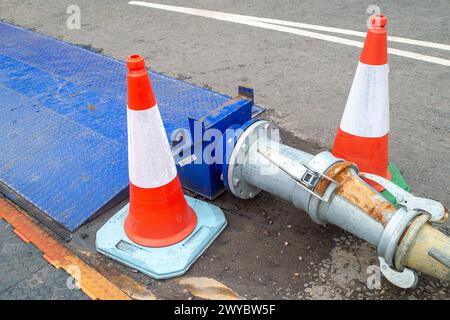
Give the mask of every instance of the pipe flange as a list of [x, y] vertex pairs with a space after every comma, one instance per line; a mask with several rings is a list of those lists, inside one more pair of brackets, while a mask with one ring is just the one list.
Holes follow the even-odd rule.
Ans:
[[[316, 155], [307, 165], [322, 174], [325, 174], [333, 165], [339, 162], [343, 162], [343, 160], [335, 157], [328, 151], [324, 151]], [[319, 206], [321, 205], [322, 201], [318, 198], [312, 195], [311, 195], [309, 199], [308, 208], [308, 212], [310, 216], [313, 221], [319, 224], [326, 224], [326, 221], [321, 220], [319, 217]], [[324, 195], [330, 198], [336, 187], [336, 186], [326, 188]]]
[[377, 252], [379, 257], [383, 257], [386, 262], [389, 266], [394, 266], [394, 257], [397, 246], [400, 239], [406, 229], [411, 222], [420, 212], [413, 210], [406, 211], [404, 208], [400, 208], [392, 217], [388, 222], [379, 240]]
[[262, 136], [274, 140], [272, 141], [280, 142], [279, 137], [270, 135], [272, 130], [276, 129], [276, 126], [269, 122], [264, 120], [259, 120], [248, 126], [238, 139], [232, 152], [227, 167], [227, 172], [226, 177], [229, 191], [241, 199], [252, 199], [262, 190], [248, 183], [243, 177], [243, 168], [249, 159], [249, 153], [250, 151]]
[[413, 244], [416, 237], [421, 228], [430, 220], [430, 215], [426, 214], [422, 214], [415, 218], [414, 221], [409, 226], [407, 231], [397, 249], [395, 256], [394, 265], [396, 269], [400, 271], [404, 269], [403, 260], [407, 253], [411, 245]]
[[334, 156], [328, 151], [323, 151], [318, 154], [308, 163], [309, 167], [310, 167], [323, 174], [333, 165], [336, 163], [340, 162], [344, 162], [344, 160], [337, 158]]

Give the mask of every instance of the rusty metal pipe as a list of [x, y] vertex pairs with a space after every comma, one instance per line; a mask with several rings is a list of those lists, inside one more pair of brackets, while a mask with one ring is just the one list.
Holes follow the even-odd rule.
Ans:
[[[377, 215], [380, 211], [376, 210], [378, 203], [385, 203], [384, 207], [390, 207], [390, 203], [385, 200], [377, 193], [367, 188], [366, 192], [371, 195], [368, 199], [365, 204], [354, 205], [354, 199], [359, 199], [354, 192], [343, 192], [348, 189], [347, 185], [354, 182], [350, 182], [340, 189], [342, 192], [335, 194], [333, 201], [328, 204], [328, 206], [322, 205], [318, 208], [317, 222], [322, 223], [330, 223], [356, 235], [376, 246], [383, 231], [383, 218]], [[308, 207], [310, 200], [311, 194], [305, 191], [289, 174], [280, 169], [259, 152], [253, 155], [253, 160], [245, 165], [242, 169], [242, 175], [245, 181], [251, 185], [256, 186], [260, 189], [275, 195], [283, 199], [291, 202], [298, 208], [308, 212]], [[277, 152], [283, 154], [283, 159], [304, 162], [308, 162], [312, 160], [313, 156], [282, 144]], [[392, 210], [386, 212], [386, 216], [397, 210], [392, 205]], [[256, 192], [249, 192], [253, 197], [258, 193]], [[345, 215], [332, 213], [336, 212], [345, 212]], [[264, 166], [266, 174], [260, 172]], [[362, 181], [356, 174], [355, 179]], [[335, 165], [343, 164], [341, 161]], [[360, 189], [364, 188], [363, 184]]]
[[[417, 206], [406, 205], [406, 200], [399, 206], [394, 206], [360, 177], [356, 166], [341, 159], [336, 158], [327, 151], [314, 156], [282, 144], [277, 135], [269, 134], [275, 127], [267, 121], [258, 121], [248, 127], [236, 142], [224, 178], [233, 194], [243, 199], [254, 198], [262, 189], [293, 203], [297, 207], [307, 212], [314, 221], [321, 224], [330, 223], [348, 231], [377, 247], [382, 273], [393, 283], [404, 288], [413, 286], [418, 276], [410, 268], [429, 274], [440, 279], [448, 279], [449, 272], [445, 262], [450, 256], [449, 248], [450, 242], [449, 237], [441, 233], [428, 224], [428, 220], [445, 220], [448, 214], [429, 215], [427, 211], [431, 212], [442, 211], [444, 206], [434, 201], [415, 197], [408, 193], [404, 193], [409, 202]], [[373, 176], [373, 180], [381, 177]], [[424, 208], [428, 210], [415, 209]]]

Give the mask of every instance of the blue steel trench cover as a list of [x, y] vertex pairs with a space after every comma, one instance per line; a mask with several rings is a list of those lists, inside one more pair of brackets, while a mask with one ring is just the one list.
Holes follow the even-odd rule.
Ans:
[[[0, 23], [0, 186], [13, 192], [6, 195], [14, 200], [20, 198], [68, 230], [73, 231], [114, 199], [128, 187], [126, 112], [126, 68], [123, 62], [8, 24]], [[178, 128], [189, 128], [188, 116], [199, 118], [231, 99], [227, 96], [150, 71], [150, 76], [167, 134]]]

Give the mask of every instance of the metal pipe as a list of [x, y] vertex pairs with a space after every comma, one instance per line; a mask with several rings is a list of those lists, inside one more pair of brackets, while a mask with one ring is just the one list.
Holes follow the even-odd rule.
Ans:
[[[293, 197], [297, 193], [296, 189], [299, 187], [289, 174], [279, 169], [279, 167], [274, 164], [256, 150], [252, 150], [252, 157], [243, 168], [243, 176], [249, 183], [265, 191], [273, 194], [288, 201], [293, 201]], [[279, 154], [282, 154], [286, 161], [291, 161], [295, 163], [308, 163], [314, 157], [307, 153], [279, 143], [275, 148], [275, 143], [272, 141], [268, 141], [268, 147], [272, 150], [277, 147]], [[306, 204], [300, 204], [300, 208], [306, 210]], [[253, 148], [257, 148], [256, 144]]]
[[[294, 167], [305, 163], [309, 163], [315, 157], [309, 154], [282, 144], [279, 144], [276, 152], [272, 141], [266, 149], [270, 150], [270, 156], [276, 159], [278, 165], [290, 171], [290, 175], [286, 172], [262, 155], [261, 151], [252, 150], [250, 152], [254, 161], [250, 161], [244, 165], [242, 170], [244, 179], [250, 184], [279, 197], [283, 199], [291, 202], [298, 208], [307, 212], [309, 203], [311, 197], [311, 193], [306, 191], [292, 176], [301, 171]], [[349, 189], [342, 187], [340, 194], [336, 194], [333, 201], [327, 206], [321, 204], [318, 214], [319, 220], [323, 223], [330, 223], [338, 226], [343, 229], [356, 235], [376, 246], [384, 229], [383, 224], [369, 215], [358, 206], [352, 204], [353, 197], [349, 196], [343, 191]], [[379, 194], [371, 190], [367, 187], [369, 193], [380, 202], [385, 200], [380, 198]], [[334, 212], [345, 212], [345, 215], [341, 215], [331, 214]], [[363, 181], [355, 175], [355, 179]], [[259, 148], [264, 148], [260, 144]], [[290, 168], [286, 168], [289, 164]]]
[[[327, 210], [322, 210], [323, 212], [320, 216], [323, 220], [339, 227], [353, 234], [375, 246], [377, 246], [384, 229], [382, 224], [366, 214], [367, 213], [355, 206], [340, 196], [335, 196]], [[334, 213], [344, 212], [347, 214], [334, 214]]]
[[382, 184], [393, 194], [398, 196], [399, 206], [394, 206], [360, 177], [356, 166], [341, 159], [336, 158], [326, 151], [314, 156], [282, 144], [277, 135], [273, 135], [274, 126], [266, 121], [258, 121], [248, 126], [237, 140], [224, 173], [230, 192], [243, 199], [253, 198], [262, 190], [291, 202], [297, 207], [307, 212], [314, 221], [321, 224], [331, 223], [367, 241], [377, 247], [382, 272], [388, 280], [401, 287], [405, 288], [413, 286], [417, 279], [417, 274], [409, 268], [424, 272], [441, 279], [448, 279], [450, 267], [444, 263], [450, 258], [449, 248], [450, 239], [430, 226], [426, 221], [443, 222], [448, 215], [448, 211], [440, 204], [432, 200], [415, 197], [378, 176], [367, 175], [363, 176]]

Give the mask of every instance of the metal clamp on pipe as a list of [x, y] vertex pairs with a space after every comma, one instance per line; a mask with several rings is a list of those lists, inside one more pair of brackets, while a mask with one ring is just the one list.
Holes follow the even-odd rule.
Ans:
[[409, 288], [417, 284], [417, 270], [444, 280], [449, 280], [450, 238], [432, 227], [430, 222], [444, 222], [448, 216], [448, 210], [441, 204], [433, 200], [416, 197], [383, 178], [367, 174], [361, 175], [382, 185], [397, 198], [398, 205], [392, 204], [362, 179], [355, 165], [335, 157], [330, 152], [322, 152], [314, 156], [282, 144], [276, 127], [267, 121], [259, 120], [244, 125], [239, 136], [235, 140], [234, 147], [223, 167], [224, 183], [229, 191], [239, 198], [246, 199], [253, 198], [263, 190], [291, 202], [297, 207], [307, 212], [314, 221], [321, 224], [331, 223], [367, 241], [377, 247], [382, 274], [392, 283], [403, 288]]
[[448, 212], [442, 204], [434, 200], [425, 198], [417, 197], [404, 190], [385, 178], [375, 175], [367, 173], [360, 173], [360, 175], [367, 179], [374, 181], [381, 185], [396, 198], [397, 203], [401, 206], [406, 208], [408, 211], [415, 210], [423, 211], [430, 215], [430, 221], [441, 223], [448, 219]]

